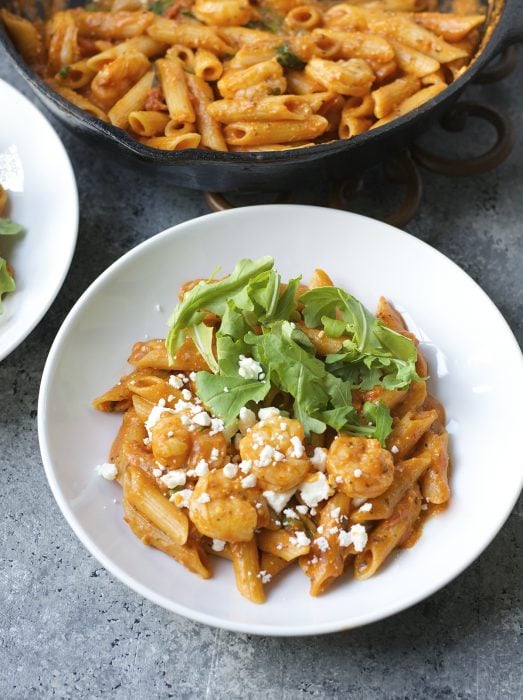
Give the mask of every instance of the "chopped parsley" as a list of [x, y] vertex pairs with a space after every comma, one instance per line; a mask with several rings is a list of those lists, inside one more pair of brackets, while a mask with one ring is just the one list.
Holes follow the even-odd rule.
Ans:
[[66, 78], [69, 72], [69, 66], [63, 66], [58, 72], [59, 77], [62, 78]]
[[291, 50], [288, 40], [276, 48], [277, 55], [276, 60], [285, 68], [295, 70], [303, 70], [306, 64]]

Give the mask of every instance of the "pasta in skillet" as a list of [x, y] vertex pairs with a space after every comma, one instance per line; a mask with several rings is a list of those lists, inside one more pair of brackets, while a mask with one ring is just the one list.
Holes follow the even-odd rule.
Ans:
[[125, 130], [146, 145], [168, 151], [197, 147], [222, 151], [275, 150], [305, 146], [358, 136], [414, 109], [439, 94], [468, 66], [478, 45], [485, 15], [433, 12], [433, 0], [360, 0], [351, 3], [322, 0], [156, 0], [145, 7], [141, 0], [99, 0], [77, 8], [55, 12], [45, 24], [32, 23], [3, 9], [0, 14], [10, 35], [26, 61], [62, 96], [93, 116]]
[[187, 282], [180, 291], [180, 300], [171, 318], [168, 338], [135, 343], [128, 361], [134, 369], [92, 403], [97, 410], [125, 414], [107, 463], [97, 467], [100, 474], [122, 485], [125, 519], [137, 538], [169, 555], [203, 578], [212, 576], [209, 554], [231, 560], [239, 592], [253, 603], [264, 603], [266, 585], [291, 563], [297, 562], [310, 581], [310, 594], [318, 596], [349, 569], [358, 580], [374, 575], [395, 549], [414, 544], [425, 518], [449, 501], [448, 443], [443, 406], [427, 392], [427, 365], [414, 336], [408, 331], [400, 314], [382, 297], [375, 317], [345, 290], [335, 287], [326, 272], [317, 269], [306, 287], [298, 277], [283, 285], [270, 257], [254, 261], [242, 259], [228, 277]]

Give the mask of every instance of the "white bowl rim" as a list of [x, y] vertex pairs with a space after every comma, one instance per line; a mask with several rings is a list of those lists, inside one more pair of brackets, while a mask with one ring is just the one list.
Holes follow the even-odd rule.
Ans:
[[58, 152], [63, 160], [64, 169], [67, 173], [68, 178], [71, 182], [73, 199], [70, 203], [73, 209], [74, 220], [73, 235], [69, 238], [63, 269], [56, 278], [54, 286], [47, 299], [38, 312], [26, 326], [23, 331], [18, 337], [14, 337], [6, 346], [0, 349], [0, 362], [18, 347], [33, 331], [43, 318], [55, 300], [62, 287], [70, 269], [78, 238], [79, 218], [79, 198], [75, 175], [69, 156], [58, 133], [43, 113], [34, 106], [26, 96], [4, 80], [0, 78], [0, 88], [15, 93], [17, 97], [26, 103], [27, 109], [35, 114], [38, 119], [43, 120], [56, 138]]
[[[277, 204], [242, 207], [209, 214], [186, 221], [166, 229], [137, 245], [119, 258], [94, 280], [73, 306], [58, 332], [50, 350], [42, 376], [38, 402], [38, 432], [40, 449], [46, 475], [53, 494], [65, 518], [81, 542], [98, 562], [123, 583], [142, 596], [160, 606], [187, 618], [210, 626], [240, 633], [279, 637], [318, 635], [344, 631], [373, 623], [404, 611], [432, 595], [452, 581], [474, 562], [489, 545], [502, 528], [517, 501], [523, 485], [523, 471], [519, 486], [511, 500], [507, 501], [503, 514], [493, 526], [489, 536], [465, 554], [459, 565], [446, 573], [429, 588], [424, 588], [419, 594], [400, 597], [385, 609], [378, 609], [373, 613], [352, 617], [350, 623], [343, 620], [324, 623], [315, 623], [298, 629], [288, 625], [278, 626], [237, 622], [233, 622], [191, 609], [154, 592], [135, 580], [102, 552], [94, 541], [85, 534], [63, 494], [54, 473], [51, 456], [47, 440], [46, 417], [47, 392], [58, 362], [62, 339], [67, 333], [77, 314], [96, 292], [99, 286], [131, 258], [141, 254], [144, 249], [157, 244], [165, 238], [180, 235], [188, 228], [192, 228], [202, 220], [244, 216], [246, 209], [254, 215], [278, 208], [279, 213], [286, 210], [290, 216], [295, 209], [317, 210], [322, 208], [309, 205]], [[410, 239], [414, 244], [426, 248], [455, 267], [457, 272], [475, 286], [477, 291], [490, 306], [504, 326], [520, 359], [521, 381], [523, 385], [523, 354], [509, 325], [497, 307], [487, 294], [459, 265], [427, 243], [408, 233], [380, 221], [372, 221], [390, 230], [395, 236]], [[356, 219], [367, 220], [371, 218], [350, 212], [345, 212]]]

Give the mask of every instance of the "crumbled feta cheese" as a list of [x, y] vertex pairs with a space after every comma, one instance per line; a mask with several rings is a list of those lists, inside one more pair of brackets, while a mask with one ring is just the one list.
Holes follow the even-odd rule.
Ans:
[[252, 460], [242, 460], [239, 464], [239, 468], [242, 473], [247, 474], [249, 473], [252, 467]]
[[173, 394], [169, 394], [167, 398], [167, 402], [170, 403], [171, 403], [175, 400], [175, 396]]
[[338, 521], [340, 517], [341, 508], [339, 507], [335, 507], [331, 512], [331, 517], [334, 519], [332, 520]]
[[176, 506], [180, 508], [189, 508], [190, 502], [193, 492], [192, 490], [187, 488], [188, 489], [183, 489], [175, 493], [171, 496], [169, 500], [175, 503]]
[[428, 505], [425, 503], [421, 505], [421, 510], [425, 511], [428, 510]]
[[183, 385], [183, 382], [181, 377], [176, 375], [170, 375], [168, 382], [169, 384], [170, 385], [177, 389], [181, 389]]
[[272, 509], [277, 513], [281, 513], [294, 494], [296, 489], [293, 489], [286, 492], [276, 492], [269, 490], [263, 492], [263, 495], [266, 499]]
[[207, 461], [203, 459], [201, 459], [197, 464], [194, 470], [195, 471], [195, 475], [199, 477], [204, 476], [209, 473], [209, 469]]
[[157, 478], [162, 476], [163, 472], [160, 468], [154, 468], [152, 471], [153, 476], [157, 477]]
[[330, 528], [329, 527], [328, 534], [336, 534], [338, 532], [339, 528], [336, 526], [334, 526]]
[[355, 551], [358, 552], [362, 552], [367, 544], [368, 536], [364, 526], [360, 524], [356, 524], [351, 527], [350, 532]]
[[300, 547], [304, 547], [310, 545], [311, 541], [303, 531], [296, 531], [295, 535], [289, 538], [290, 543], [296, 546]]
[[224, 550], [226, 543], [225, 541], [219, 539], [213, 538], [212, 547], [213, 551], [220, 552]]
[[304, 447], [299, 437], [294, 435], [290, 440], [293, 447], [293, 451], [291, 453], [291, 457], [298, 459], [302, 457], [304, 453]]
[[192, 398], [192, 393], [189, 389], [185, 388], [181, 391], [182, 397], [185, 401], [190, 401]]
[[292, 519], [298, 519], [299, 521], [299, 517], [295, 511], [291, 508], [286, 508], [283, 512], [286, 517]]
[[280, 551], [283, 549], [283, 545], [282, 543], [278, 543], [276, 546], [276, 549]]
[[319, 527], [318, 525], [317, 532], [321, 535], [322, 535], [324, 531], [324, 529], [322, 525], [320, 525]]
[[353, 474], [356, 478], [360, 478], [361, 477], [363, 473], [361, 469], [357, 468], [353, 471]]
[[267, 407], [261, 408], [258, 412], [258, 420], [266, 420], [273, 417], [280, 415], [280, 410], [275, 407]]
[[237, 475], [238, 469], [237, 465], [236, 465], [231, 462], [224, 466], [223, 471], [224, 475], [228, 478], [232, 479], [233, 478]]
[[196, 502], [201, 504], [205, 504], [209, 502], [210, 502], [210, 498], [208, 494], [204, 492], [196, 499]]
[[209, 435], [212, 436], [220, 432], [223, 432], [224, 428], [224, 421], [221, 419], [216, 418], [212, 418], [211, 421], [211, 429]]
[[393, 445], [390, 450], [391, 453], [393, 454], [397, 454], [399, 452], [399, 448], [395, 445]]
[[196, 372], [192, 371], [189, 374], [189, 378], [193, 383], [196, 379]]
[[321, 472], [317, 472], [311, 480], [302, 482], [298, 488], [300, 492], [301, 498], [310, 508], [314, 508], [322, 501], [328, 498], [333, 492], [328, 483], [326, 476]]
[[244, 489], [251, 488], [255, 487], [257, 482], [256, 476], [253, 474], [249, 474], [249, 475], [245, 477], [241, 480], [241, 484]]
[[314, 540], [314, 544], [319, 548], [321, 552], [326, 552], [330, 547], [328, 542], [326, 538], [322, 536], [322, 537], [317, 538]]
[[149, 437], [147, 437], [143, 439], [143, 444], [147, 446], [148, 445], [149, 445], [151, 441]]
[[116, 465], [112, 463], [104, 463], [96, 466], [96, 473], [100, 476], [107, 480], [114, 480], [118, 473]]
[[360, 524], [356, 524], [351, 527], [349, 531], [340, 530], [338, 538], [340, 546], [347, 547], [353, 544], [356, 552], [362, 552], [367, 544], [368, 536], [364, 526]]
[[155, 306], [155, 310], [158, 312], [162, 312], [162, 310], [163, 310], [161, 305], [157, 303]]
[[145, 427], [150, 438], [150, 432], [157, 423], [164, 412], [174, 414], [175, 412], [174, 410], [165, 407], [165, 399], [160, 399], [157, 405], [153, 406], [145, 423]]
[[326, 465], [327, 455], [327, 450], [320, 447], [315, 447], [313, 455], [310, 460], [311, 464], [319, 471], [324, 471]]
[[365, 503], [366, 499], [362, 497], [358, 497], [360, 498], [354, 498], [352, 499], [352, 503], [353, 507], [358, 508], [364, 503]]
[[285, 461], [285, 455], [281, 452], [277, 450], [275, 450], [273, 456], [274, 461], [277, 462]]
[[359, 512], [369, 512], [372, 510], [373, 504], [368, 502], [366, 503], [365, 503], [359, 508]]
[[172, 438], [174, 435], [174, 431], [170, 430], [167, 434], [167, 438]]
[[349, 531], [344, 530], [340, 530], [338, 538], [338, 541], [341, 547], [347, 547], [351, 545], [352, 543], [352, 538]]
[[343, 482], [343, 477], [339, 475], [335, 478], [336, 485], [337, 484], [342, 484]]
[[229, 391], [229, 387], [225, 386], [224, 385], [223, 392], [225, 393], [229, 393], [230, 389]]
[[257, 575], [257, 577], [261, 579], [262, 583], [269, 583], [272, 578], [272, 575], [266, 571], [265, 570], [261, 570]]
[[258, 510], [260, 510], [263, 506], [264, 505], [260, 502], [256, 502], [255, 507]]
[[240, 354], [238, 363], [239, 367], [238, 371], [238, 375], [245, 379], [258, 379], [260, 374], [263, 373], [263, 368], [259, 362], [250, 357], [246, 357]]
[[211, 418], [207, 412], [202, 411], [194, 415], [193, 422], [202, 427], [206, 427], [211, 425]]
[[218, 449], [219, 448], [213, 447], [210, 454], [209, 461], [212, 462], [218, 461], [220, 454], [220, 453]]
[[185, 485], [186, 481], [186, 473], [182, 470], [174, 470], [167, 473], [160, 477], [160, 480], [169, 488], [174, 488]]
[[256, 422], [256, 416], [254, 412], [246, 407], [241, 407], [239, 414], [239, 429], [242, 434], [246, 433], [249, 428], [253, 426]]
[[296, 511], [299, 513], [304, 515], [307, 514], [308, 510], [308, 506], [299, 504], [301, 505], [299, 505], [296, 506]]
[[266, 467], [270, 465], [274, 457], [275, 449], [269, 445], [265, 445], [262, 449], [259, 455], [258, 464], [261, 467]]

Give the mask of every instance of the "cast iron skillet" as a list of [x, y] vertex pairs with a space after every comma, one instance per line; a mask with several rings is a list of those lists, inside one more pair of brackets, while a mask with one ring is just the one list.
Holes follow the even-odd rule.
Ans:
[[[362, 134], [350, 140], [340, 140], [312, 147], [287, 151], [248, 153], [227, 153], [194, 149], [175, 152], [162, 151], [144, 146], [120, 129], [98, 120], [72, 105], [46, 85], [21, 59], [0, 23], [0, 45], [13, 62], [18, 71], [49, 110], [77, 133], [100, 143], [106, 152], [110, 150], [129, 161], [142, 173], [150, 169], [180, 186], [213, 191], [248, 190], [287, 190], [296, 186], [313, 185], [320, 180], [335, 179], [356, 173], [399, 152], [443, 113], [480, 70], [508, 45], [523, 40], [523, 0], [493, 0], [490, 4], [484, 37], [477, 57], [463, 75], [436, 97], [415, 110], [379, 128]], [[14, 0], [0, 0], [0, 6], [12, 8]], [[82, 4], [77, 1], [68, 4]]]

